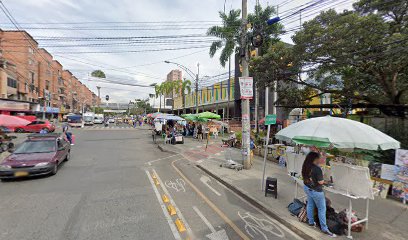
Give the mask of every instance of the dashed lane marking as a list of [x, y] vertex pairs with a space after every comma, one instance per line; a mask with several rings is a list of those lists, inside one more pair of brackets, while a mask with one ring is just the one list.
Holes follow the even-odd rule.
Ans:
[[182, 159], [177, 159], [179, 160], [173, 160], [171, 164], [172, 166], [177, 172], [193, 189], [216, 213], [244, 240], [250, 240], [250, 239], [246, 234], [242, 232], [240, 228], [223, 213], [218, 207], [201, 192], [184, 174], [175, 166], [175, 162], [180, 160]]
[[181, 240], [182, 239], [178, 231], [175, 226], [171, 217], [167, 211], [166, 207], [161, 198], [158, 190], [154, 184], [153, 180], [148, 170], [145, 170], [146, 173], [154, 191], [157, 198], [162, 209], [164, 215], [167, 221], [175, 239], [177, 240]]

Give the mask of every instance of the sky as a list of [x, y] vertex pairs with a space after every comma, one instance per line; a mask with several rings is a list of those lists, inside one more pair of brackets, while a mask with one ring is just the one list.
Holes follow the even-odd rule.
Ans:
[[[4, 4], [18, 23], [21, 29], [28, 31], [34, 38], [38, 39], [40, 46], [46, 48], [60, 63], [97, 94], [96, 86], [101, 86], [101, 96], [110, 95], [110, 102], [120, 102], [125, 103], [135, 99], [147, 98], [149, 93], [154, 93], [154, 88], [138, 87], [96, 82], [88, 75], [94, 70], [100, 69], [106, 73], [108, 81], [124, 82], [133, 84], [148, 85], [164, 81], [168, 72], [174, 69], [180, 69], [175, 65], [163, 63], [167, 59], [187, 67], [197, 74], [197, 62], [200, 67], [199, 72], [201, 77], [208, 77], [202, 81], [202, 85], [206, 85], [227, 76], [228, 66], [224, 68], [219, 64], [218, 55], [210, 58], [208, 52], [212, 38], [201, 37], [211, 25], [220, 25], [218, 12], [222, 10], [241, 9], [241, 0], [3, 0]], [[313, 17], [322, 9], [326, 10], [330, 7], [334, 7], [338, 11], [351, 8], [352, 0], [320, 0], [321, 5], [301, 15], [297, 13], [289, 18], [282, 22], [287, 30], [300, 25], [300, 16], [303, 23]], [[272, 1], [258, 0], [263, 7], [268, 5], [279, 6], [279, 17], [287, 16], [290, 12], [299, 7], [319, 0], [278, 0]], [[0, 14], [0, 29], [16, 29], [1, 11]], [[113, 37], [124, 37], [119, 44], [112, 45], [112, 41], [105, 40]], [[257, 0], [248, 0], [248, 11], [252, 13]], [[292, 33], [281, 36], [282, 41], [290, 42]], [[181, 40], [167, 37], [184, 36]], [[84, 39], [99, 39], [85, 42], [78, 41]], [[219, 74], [225, 74], [220, 77], [208, 78]], [[183, 77], [192, 78], [183, 71]], [[158, 36], [166, 39], [158, 41]]]

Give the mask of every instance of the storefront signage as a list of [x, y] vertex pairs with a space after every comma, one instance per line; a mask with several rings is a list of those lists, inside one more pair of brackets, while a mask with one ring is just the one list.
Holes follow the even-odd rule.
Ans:
[[47, 113], [59, 113], [59, 108], [53, 107], [46, 107], [46, 109], [45, 109]]
[[251, 77], [240, 77], [239, 79], [241, 99], [252, 99], [253, 97], [253, 78]]
[[265, 121], [265, 125], [271, 125], [276, 124], [276, 120], [277, 118], [276, 114], [269, 114], [271, 115], [266, 115]]
[[25, 110], [30, 110], [30, 104], [28, 103], [12, 101], [8, 101], [0, 100], [0, 109], [3, 110], [12, 110], [16, 111], [21, 110], [27, 111]]

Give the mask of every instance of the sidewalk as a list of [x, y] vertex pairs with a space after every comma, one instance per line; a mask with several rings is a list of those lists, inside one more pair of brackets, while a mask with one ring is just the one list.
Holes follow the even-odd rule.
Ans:
[[[296, 217], [292, 216], [287, 209], [288, 204], [293, 201], [295, 194], [295, 184], [291, 178], [287, 175], [285, 169], [269, 161], [267, 163], [266, 172], [266, 176], [272, 176], [278, 178], [278, 198], [268, 197], [264, 197], [264, 194], [261, 190], [261, 183], [263, 159], [259, 157], [255, 156], [254, 164], [251, 169], [239, 171], [220, 167], [219, 165], [225, 160], [223, 151], [217, 154], [211, 153], [209, 161], [197, 161], [198, 166], [214, 177], [226, 183], [226, 185], [242, 193], [249, 199], [253, 199], [255, 203], [261, 205], [274, 216], [279, 220], [315, 239], [331, 239], [322, 234], [318, 231], [309, 227], [305, 224], [298, 221]], [[370, 212], [368, 224], [368, 228], [361, 233], [352, 233], [354, 239], [380, 239], [399, 240], [408, 239], [408, 231], [407, 227], [408, 219], [408, 207], [396, 201], [377, 198], [370, 202]], [[163, 149], [168, 151], [181, 152], [192, 148], [205, 150], [205, 142], [200, 142], [187, 138], [184, 145], [162, 145]], [[332, 202], [332, 206], [338, 211], [348, 208], [348, 199], [340, 195], [330, 193], [326, 195]], [[365, 201], [361, 200], [353, 200], [353, 209], [357, 211], [357, 215], [363, 217], [365, 213]], [[232, 155], [234, 160], [239, 159], [240, 154], [238, 149], [233, 149]], [[210, 146], [217, 146], [221, 145], [221, 140], [216, 140], [212, 139]], [[303, 195], [303, 191], [299, 191], [299, 196]], [[346, 239], [344, 234], [340, 239]]]

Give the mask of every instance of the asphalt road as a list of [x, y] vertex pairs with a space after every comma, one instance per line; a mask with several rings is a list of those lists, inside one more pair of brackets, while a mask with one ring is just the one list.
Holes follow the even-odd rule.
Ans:
[[[191, 162], [184, 158], [182, 153], [170, 153], [162, 152], [152, 143], [149, 131], [139, 129], [88, 129], [74, 130], [77, 142], [73, 147], [70, 161], [63, 164], [56, 176], [0, 182], [0, 239], [48, 239], [52, 240], [113, 239], [268, 239], [299, 239], [296, 235], [274, 220], [270, 218], [205, 174]], [[169, 204], [174, 207], [174, 211], [168, 211]]]

